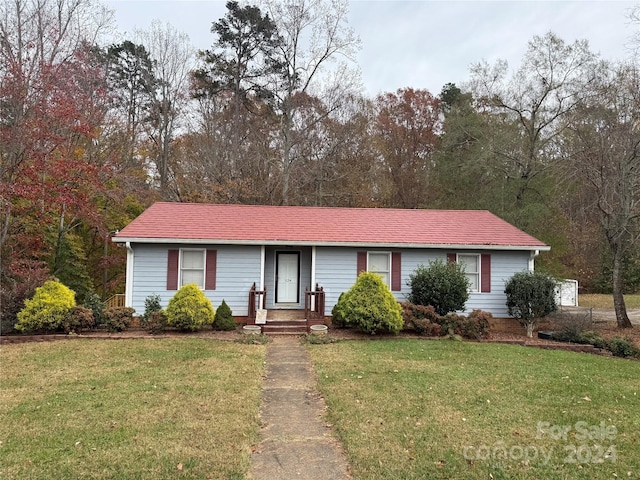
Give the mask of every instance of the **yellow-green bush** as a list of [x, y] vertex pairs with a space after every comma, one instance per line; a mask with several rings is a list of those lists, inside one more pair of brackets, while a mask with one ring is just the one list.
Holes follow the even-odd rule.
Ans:
[[76, 305], [74, 292], [59, 281], [49, 280], [40, 287], [37, 288], [34, 295], [31, 299], [25, 300], [25, 306], [17, 315], [18, 321], [15, 326], [16, 330], [26, 333], [35, 332], [53, 332], [61, 329], [66, 317], [72, 308]]
[[363, 272], [359, 276], [355, 284], [339, 298], [337, 308], [333, 312], [339, 312], [339, 321], [343, 321], [348, 326], [357, 328], [371, 334], [381, 331], [386, 331], [394, 333], [398, 333], [403, 327], [402, 309], [387, 285], [383, 283], [379, 275], [368, 272]]
[[195, 331], [199, 330], [205, 325], [213, 324], [215, 312], [210, 300], [206, 298], [204, 294], [196, 284], [188, 284], [180, 288], [170, 300], [166, 310], [168, 326], [182, 330]]

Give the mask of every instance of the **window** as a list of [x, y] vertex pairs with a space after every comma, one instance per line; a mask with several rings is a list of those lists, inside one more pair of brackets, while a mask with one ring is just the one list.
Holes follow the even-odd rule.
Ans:
[[205, 269], [205, 250], [181, 250], [180, 282], [181, 286], [194, 283], [204, 290]]
[[474, 254], [458, 254], [457, 259], [458, 263], [464, 267], [465, 275], [469, 281], [470, 285], [470, 290], [473, 292], [480, 292], [480, 255]]
[[390, 266], [391, 262], [389, 253], [369, 252], [368, 255], [368, 259], [367, 270], [370, 272], [375, 273], [381, 276], [383, 281], [386, 285], [390, 286]]

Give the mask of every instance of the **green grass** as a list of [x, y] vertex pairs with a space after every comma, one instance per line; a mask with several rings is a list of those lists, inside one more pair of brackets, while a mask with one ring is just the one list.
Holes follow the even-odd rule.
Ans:
[[[578, 299], [580, 307], [592, 308], [613, 309], [613, 299], [612, 295], [600, 294], [580, 294]], [[625, 304], [628, 309], [640, 309], [640, 294], [635, 294], [631, 295], [625, 295]]]
[[250, 446], [256, 441], [259, 428], [258, 414], [265, 347], [199, 339], [138, 339], [118, 341], [75, 340], [0, 346], [0, 479], [226, 479], [243, 478], [249, 468]]
[[[379, 341], [342, 342], [329, 345], [309, 345], [321, 391], [329, 406], [328, 415], [345, 447], [353, 469], [354, 479], [488, 479], [589, 479], [640, 478], [640, 362], [583, 354], [543, 350], [519, 346], [448, 341], [385, 340]], [[600, 426], [603, 421], [609, 438], [588, 440], [580, 438], [582, 426]], [[538, 425], [545, 430], [569, 426], [567, 438], [552, 438], [548, 432], [539, 435]], [[525, 452], [532, 458], [527, 463], [519, 456]], [[507, 448], [506, 458], [501, 456], [498, 447]], [[618, 430], [612, 434], [612, 425]]]

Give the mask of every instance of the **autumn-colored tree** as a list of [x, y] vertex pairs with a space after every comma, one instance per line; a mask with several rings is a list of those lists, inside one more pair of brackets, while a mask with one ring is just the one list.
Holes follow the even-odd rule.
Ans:
[[437, 147], [440, 128], [440, 101], [426, 90], [415, 90], [411, 88], [405, 88], [393, 93], [380, 94], [376, 100], [377, 113], [375, 127], [375, 143], [379, 152], [380, 158], [389, 177], [389, 190], [386, 205], [391, 207], [406, 208], [424, 207], [427, 203], [427, 197], [430, 187], [430, 176], [433, 166], [433, 156]]

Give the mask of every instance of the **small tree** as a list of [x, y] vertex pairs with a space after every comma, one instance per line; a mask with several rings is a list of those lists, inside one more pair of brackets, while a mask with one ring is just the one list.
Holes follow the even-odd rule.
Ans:
[[555, 298], [556, 281], [547, 275], [537, 272], [518, 272], [511, 277], [507, 282], [505, 288], [505, 292], [507, 299], [508, 314], [517, 319], [527, 329], [527, 337], [532, 337], [537, 320], [546, 316], [553, 312], [557, 309]]
[[41, 331], [52, 332], [61, 329], [66, 318], [72, 308], [76, 305], [74, 292], [66, 286], [58, 281], [50, 280], [36, 289], [34, 296], [30, 299], [25, 301], [25, 306], [17, 315], [18, 322], [15, 326], [16, 329], [25, 333], [36, 331]]
[[206, 298], [204, 294], [196, 284], [188, 284], [180, 288], [170, 300], [166, 309], [168, 325], [182, 330], [197, 331], [201, 329], [205, 324], [212, 324], [214, 319], [215, 312], [210, 300]]
[[383, 282], [379, 275], [368, 272], [363, 272], [359, 276], [355, 284], [339, 298], [337, 309], [341, 320], [348, 326], [354, 327], [374, 335], [377, 331], [385, 331], [397, 333], [403, 328], [402, 309], [389, 289]]
[[431, 305], [439, 315], [443, 316], [454, 311], [463, 310], [469, 297], [470, 282], [465, 275], [463, 266], [455, 262], [444, 262], [441, 258], [430, 262], [428, 268], [420, 264], [409, 277], [407, 284], [411, 289], [411, 293], [407, 297], [408, 301], [413, 304], [426, 306]]
[[216, 311], [213, 324], [213, 330], [223, 330], [228, 331], [236, 329], [236, 323], [232, 315], [232, 311], [224, 299], [223, 300], [220, 306]]

